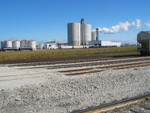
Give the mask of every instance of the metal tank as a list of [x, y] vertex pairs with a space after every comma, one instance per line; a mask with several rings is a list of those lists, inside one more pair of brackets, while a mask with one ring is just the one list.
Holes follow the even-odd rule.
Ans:
[[36, 50], [36, 42], [34, 40], [30, 40], [29, 42], [29, 46], [33, 49], [31, 50]]
[[28, 45], [27, 40], [21, 40], [20, 45], [21, 49], [23, 47], [28, 47]]
[[4, 41], [4, 48], [12, 48], [12, 41], [11, 40], [8, 40]]
[[81, 28], [81, 24], [79, 23], [68, 23], [68, 45], [77, 46], [81, 45], [80, 44], [80, 40], [81, 42], [80, 38], [81, 34], [80, 36]]
[[142, 32], [138, 33], [137, 38], [137, 40], [141, 45], [140, 51], [142, 55], [146, 54], [150, 55], [150, 31], [140, 31]]
[[20, 47], [20, 41], [18, 40], [16, 40], [12, 42], [12, 45], [14, 49], [19, 49]]
[[1, 48], [2, 48], [6, 47], [3, 45], [5, 45], [3, 40], [2, 42], [1, 40]]
[[91, 38], [91, 24], [81, 24], [81, 43], [82, 45], [86, 45], [90, 42], [89, 41], [93, 40]]
[[92, 41], [95, 41], [96, 39], [96, 31], [92, 31], [91, 34]]
[[38, 45], [38, 49], [43, 49], [44, 47], [44, 43], [39, 43]]
[[23, 47], [27, 48], [25, 47], [30, 47], [30, 40], [21, 40], [20, 45], [20, 47], [25, 48]]

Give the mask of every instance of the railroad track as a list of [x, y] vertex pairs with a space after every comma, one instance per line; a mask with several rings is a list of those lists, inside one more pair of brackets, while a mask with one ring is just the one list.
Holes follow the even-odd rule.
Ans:
[[110, 69], [115, 70], [125, 69], [132, 68], [142, 67], [146, 66], [150, 66], [150, 60], [149, 62], [145, 62], [135, 63], [135, 62], [123, 64], [119, 64], [104, 66], [91, 67], [87, 68], [77, 69], [63, 70], [57, 72], [64, 73], [66, 73], [64, 74], [68, 76], [73, 75], [79, 75], [91, 73], [95, 73], [105, 71]]
[[23, 80], [28, 79], [40, 78], [44, 77], [48, 77], [51, 75], [46, 75], [47, 72], [43, 72], [39, 73], [38, 71], [38, 73], [34, 72], [36, 73], [25, 74], [19, 75], [15, 75], [11, 74], [13, 75], [0, 76], [0, 82], [7, 81], [18, 80], [22, 80], [25, 79]]
[[42, 68], [55, 69], [66, 68], [81, 67], [90, 66], [103, 65], [116, 64], [131, 62], [147, 61], [149, 61], [150, 59], [150, 57], [139, 57], [137, 58], [125, 58], [115, 59], [117, 58], [113, 59], [112, 58], [110, 59], [96, 59], [91, 61], [87, 59], [85, 60], [87, 61], [82, 62], [84, 61], [79, 62], [81, 61], [70, 61], [61, 63], [59, 62], [55, 63], [57, 62], [53, 63], [55, 62], [48, 62], [45, 64], [44, 62], [43, 64], [41, 63], [37, 64], [39, 63], [22, 64], [13, 65], [9, 65], [10, 67], [17, 66], [21, 67], [21, 66], [25, 67], [23, 66], [32, 66], [28, 68], [32, 69], [30, 68], [34, 69], [35, 68]]
[[[68, 76], [75, 75], [80, 75], [84, 74], [95, 73], [105, 71], [110, 69], [112, 70], [116, 70], [132, 68], [142, 67], [146, 66], [150, 66], [150, 57], [130, 57], [128, 58], [111, 59], [106, 59], [94, 61], [80, 62], [75, 62], [74, 64], [74, 61], [70, 63], [70, 60], [69, 63], [65, 62], [67, 63], [62, 63], [54, 62], [57, 64], [43, 65], [39, 65], [31, 66], [31, 65], [27, 67], [26, 66], [24, 67], [19, 68], [21, 69], [28, 69], [45, 68], [49, 70], [52, 69], [60, 69], [56, 72], [63, 73]], [[69, 69], [71, 68], [80, 68], [78, 69]], [[65, 67], [65, 70], [60, 70], [63, 69], [64, 69]]]
[[109, 60], [126, 59], [133, 59], [131, 58], [136, 59], [141, 59], [150, 58], [146, 56], [147, 57], [143, 57], [142, 55], [142, 57], [138, 55], [134, 55], [136, 56], [122, 56], [124, 57], [119, 56], [121, 57], [117, 56], [119, 57], [113, 56], [99, 57], [92, 57], [78, 58], [64, 59], [59, 59], [55, 60], [57, 59], [52, 60], [42, 61], [35, 62], [33, 61], [26, 63], [20, 63], [14, 64], [16, 63], [10, 64], [9, 63], [10, 68], [12, 66], [31, 66], [44, 65], [48, 65], [67, 64], [72, 63], [91, 62], [104, 61], [105, 59], [105, 61]]
[[[73, 63], [70, 59], [69, 63], [65, 61], [65, 63], [55, 62], [57, 64], [53, 64], [54, 62], [51, 64], [47, 63], [47, 65], [41, 65], [41, 62], [40, 65], [38, 63], [34, 64], [35, 63], [30, 63], [29, 66], [27, 64], [7, 65], [10, 66], [17, 66], [17, 69], [18, 67], [20, 71], [26, 69], [35, 69], [42, 68], [46, 69], [45, 72], [42, 72], [40, 76], [40, 72], [36, 73], [34, 73], [34, 76], [31, 76], [29, 72], [26, 76], [25, 74], [21, 76], [17, 74], [18, 75], [8, 75], [2, 76], [0, 77], [0, 81], [6, 81], [10, 80], [31, 78], [45, 77], [45, 75], [44, 74], [48, 73], [52, 70], [50, 69], [54, 69], [54, 72], [62, 73], [67, 76], [71, 76], [87, 74], [101, 72], [109, 70], [116, 70], [132, 68], [142, 67], [146, 66], [150, 66], [150, 57], [129, 57], [125, 58], [118, 58], [120, 59], [112, 58], [103, 59], [95, 60], [89, 61], [88, 62], [86, 58], [86, 62], [77, 62], [73, 61]], [[41, 76], [42, 75], [44, 76]]]
[[77, 110], [70, 113], [150, 113], [150, 93], [146, 93], [146, 94], [141, 95], [130, 98], [123, 99], [118, 101], [114, 101], [110, 103], [99, 105], [101, 106], [97, 106], [89, 108], [82, 110]]

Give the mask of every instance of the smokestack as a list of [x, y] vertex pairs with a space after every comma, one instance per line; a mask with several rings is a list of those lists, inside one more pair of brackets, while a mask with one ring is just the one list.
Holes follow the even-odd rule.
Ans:
[[98, 42], [99, 38], [99, 28], [96, 28], [96, 39]]
[[83, 24], [84, 24], [84, 18], [81, 18], [81, 19], [80, 23]]

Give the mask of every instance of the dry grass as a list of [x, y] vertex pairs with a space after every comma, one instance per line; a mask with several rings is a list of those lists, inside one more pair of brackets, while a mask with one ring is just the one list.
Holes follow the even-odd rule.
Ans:
[[80, 49], [76, 49], [60, 50], [45, 50], [29, 51], [23, 51], [19, 52], [21, 51], [15, 52], [0, 52], [0, 61], [11, 61], [28, 60], [40, 60], [56, 58], [74, 57], [87, 56], [95, 56], [108, 55], [125, 54], [137, 53], [137, 48], [135, 47], [122, 47], [116, 48], [118, 47], [114, 47], [110, 48], [96, 48]]

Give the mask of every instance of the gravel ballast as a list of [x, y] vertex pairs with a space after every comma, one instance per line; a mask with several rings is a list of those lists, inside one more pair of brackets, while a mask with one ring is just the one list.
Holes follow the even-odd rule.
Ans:
[[[60, 69], [52, 70], [43, 68], [39, 69], [22, 69], [22, 70], [18, 67], [9, 67], [6, 65], [1, 67], [0, 68], [1, 72], [0, 77], [1, 77], [0, 82], [0, 113], [68, 113], [77, 110], [83, 109], [94, 106], [97, 106], [101, 104], [108, 103], [115, 100], [120, 100], [124, 98], [128, 98], [131, 97], [150, 92], [150, 66], [144, 67], [133, 68], [120, 70], [111, 70], [111, 69], [98, 73], [94, 73], [82, 75], [74, 76], [66, 76], [62, 73], [56, 72]], [[24, 77], [23, 79], [17, 78], [19, 75]], [[9, 79], [7, 78], [8, 76], [13, 78]], [[14, 78], [14, 74], [15, 76], [17, 79]], [[36, 78], [34, 77], [39, 76]]]

